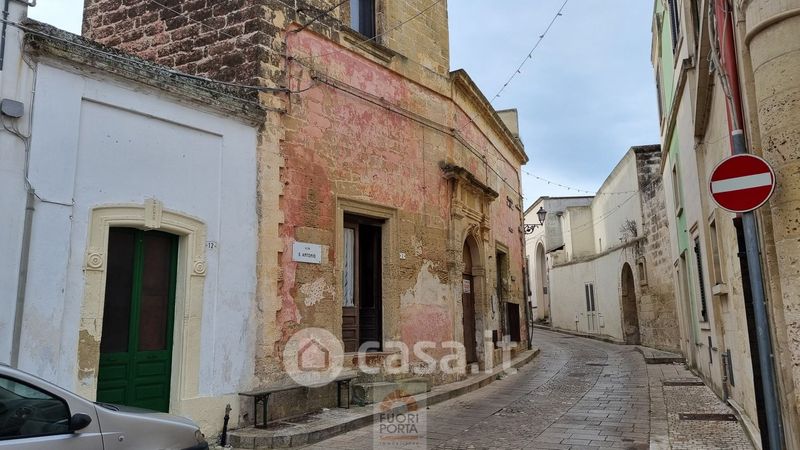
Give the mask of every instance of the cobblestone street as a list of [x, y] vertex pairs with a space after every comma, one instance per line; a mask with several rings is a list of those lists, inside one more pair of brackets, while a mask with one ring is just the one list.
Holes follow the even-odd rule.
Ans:
[[[632, 449], [661, 448], [752, 448], [738, 421], [681, 420], [678, 413], [732, 413], [706, 386], [663, 386], [662, 381], [698, 380], [681, 365], [646, 365], [643, 357], [633, 346], [622, 346], [540, 330], [535, 330], [534, 343], [541, 348], [541, 355], [518, 372], [473, 393], [430, 407], [427, 411], [427, 448], [452, 449], [530, 449], [626, 448]], [[373, 426], [366, 427], [319, 443], [309, 448], [326, 449], [368, 449], [373, 447]]]

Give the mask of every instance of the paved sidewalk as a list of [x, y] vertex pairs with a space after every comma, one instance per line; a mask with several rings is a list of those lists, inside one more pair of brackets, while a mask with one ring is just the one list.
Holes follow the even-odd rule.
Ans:
[[[643, 356], [632, 346], [623, 346], [536, 329], [534, 342], [543, 350], [536, 360], [513, 374], [473, 393], [429, 407], [427, 411], [427, 447], [441, 449], [560, 449], [605, 448], [646, 449], [651, 447], [685, 449], [752, 448], [738, 423], [700, 420], [680, 420], [679, 413], [710, 412], [731, 412], [706, 386], [663, 386], [663, 380], [697, 379], [680, 365], [645, 365]], [[319, 449], [373, 449], [373, 427], [369, 426], [308, 447]]]

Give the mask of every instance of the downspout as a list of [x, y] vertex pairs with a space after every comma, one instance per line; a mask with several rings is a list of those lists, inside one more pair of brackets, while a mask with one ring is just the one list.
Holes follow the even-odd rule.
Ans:
[[[766, 415], [766, 430], [769, 448], [775, 450], [782, 448], [784, 441], [779, 398], [776, 383], [776, 373], [773, 361], [774, 350], [772, 346], [761, 263], [761, 254], [757, 223], [755, 213], [751, 211], [741, 215], [745, 238], [745, 248], [740, 250], [746, 254], [753, 301], [753, 310], [759, 353], [759, 364], [762, 374], [762, 388], [764, 395], [764, 407]], [[744, 130], [741, 98], [738, 75], [738, 65], [736, 57], [732, 13], [728, 0], [715, 0], [713, 11], [709, 11], [709, 19], [714, 21], [708, 25], [713, 34], [711, 39], [716, 38], [716, 42], [712, 41], [712, 48], [720, 44], [721, 62], [717, 50], [712, 50], [718, 70], [723, 89], [728, 101], [728, 118], [732, 149], [732, 154], [749, 154]], [[718, 28], [721, 23], [723, 28], [721, 34]]]
[[[10, 4], [11, 0], [4, 0], [4, 4], [2, 12], [2, 28], [0, 31], [0, 73], [3, 69], [4, 65], [5, 47], [7, 30], [8, 20], [10, 12]], [[36, 7], [36, 0], [15, 0], [24, 4], [29, 7]]]
[[4, 65], [5, 46], [6, 40], [7, 28], [10, 6], [10, 0], [4, 0], [4, 6], [2, 12], [2, 29], [0, 32], [0, 72], [2, 72]]
[[[14, 324], [12, 339], [12, 349], [10, 364], [13, 367], [18, 367], [20, 348], [21, 334], [27, 279], [31, 237], [32, 221], [34, 209], [34, 202], [35, 192], [26, 179], [26, 189], [27, 193], [26, 198], [25, 214], [22, 243], [22, 247], [20, 257]], [[27, 176], [27, 163], [26, 165], [26, 178]]]

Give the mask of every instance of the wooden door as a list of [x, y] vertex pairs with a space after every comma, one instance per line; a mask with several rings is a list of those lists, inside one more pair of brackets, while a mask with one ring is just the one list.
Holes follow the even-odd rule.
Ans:
[[97, 401], [121, 404], [167, 412], [169, 407], [177, 254], [177, 237], [166, 233], [122, 228], [112, 228], [109, 233], [108, 264], [98, 380]]
[[356, 352], [362, 344], [370, 343], [369, 350], [382, 350], [382, 221], [348, 214], [345, 218], [343, 233], [343, 285], [342, 322], [342, 338], [346, 352]]
[[380, 349], [382, 341], [382, 270], [381, 247], [381, 227], [362, 224], [359, 227], [359, 338], [360, 344], [373, 341]]
[[463, 312], [462, 319], [463, 323], [464, 343], [467, 363], [477, 362], [476, 331], [474, 292], [474, 279], [472, 273], [472, 256], [468, 245], [465, 243], [463, 250], [463, 257], [464, 269], [462, 275], [462, 306]]
[[585, 286], [585, 290], [587, 314], [587, 331], [591, 333], [596, 333], [598, 330], [598, 321], [594, 293], [594, 287], [592, 283], [586, 283]]

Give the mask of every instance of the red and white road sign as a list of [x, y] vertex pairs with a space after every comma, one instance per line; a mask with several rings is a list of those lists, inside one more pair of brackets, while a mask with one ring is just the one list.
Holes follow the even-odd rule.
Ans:
[[711, 174], [710, 183], [710, 190], [712, 197], [719, 206], [726, 210], [736, 213], [742, 213], [752, 211], [763, 205], [771, 196], [775, 187], [775, 176], [773, 170], [766, 161], [759, 157], [748, 154], [730, 156], [718, 164]]

